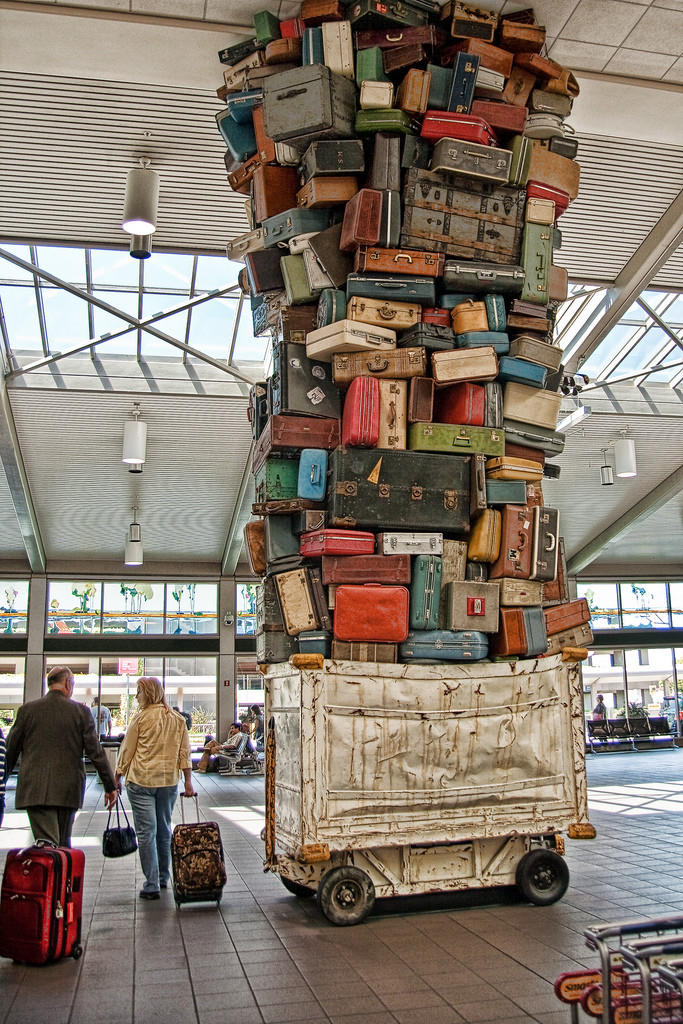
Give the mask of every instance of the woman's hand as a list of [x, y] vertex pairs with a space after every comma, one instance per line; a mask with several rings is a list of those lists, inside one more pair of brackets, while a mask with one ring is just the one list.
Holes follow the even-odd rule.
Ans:
[[191, 782], [186, 782], [185, 785], [183, 795], [185, 797], [194, 797], [196, 794]]

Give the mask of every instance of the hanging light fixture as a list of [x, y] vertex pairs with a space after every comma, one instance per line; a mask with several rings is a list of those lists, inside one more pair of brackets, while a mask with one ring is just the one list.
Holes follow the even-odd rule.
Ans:
[[140, 167], [135, 167], [128, 170], [122, 226], [123, 230], [133, 235], [140, 236], [145, 236], [155, 231], [158, 208], [160, 177], [158, 173], [149, 169], [150, 157], [144, 156], [140, 158]]
[[134, 419], [128, 421], [124, 424], [122, 462], [131, 465], [140, 465], [145, 462], [146, 456], [147, 423], [139, 419], [140, 413], [139, 403], [134, 403], [132, 414]]
[[152, 234], [146, 235], [132, 235], [130, 242], [130, 253], [131, 257], [142, 260], [150, 257], [152, 253]]
[[614, 475], [612, 467], [607, 463], [606, 454], [606, 449], [602, 448], [603, 456], [603, 465], [600, 469], [601, 483], [603, 486], [614, 485]]
[[133, 566], [143, 564], [143, 548], [141, 532], [141, 527], [137, 520], [137, 506], [133, 506], [133, 522], [130, 524], [125, 543], [125, 564]]
[[637, 473], [635, 444], [632, 438], [626, 437], [627, 430], [620, 431], [622, 437], [618, 440], [614, 441], [615, 463], [616, 475], [621, 478], [635, 477]]

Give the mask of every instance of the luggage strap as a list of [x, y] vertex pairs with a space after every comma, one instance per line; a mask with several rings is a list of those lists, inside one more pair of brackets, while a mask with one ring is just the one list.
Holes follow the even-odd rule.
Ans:
[[192, 797], [186, 796], [183, 792], [180, 795], [180, 802], [182, 821], [183, 824], [186, 824], [185, 815], [185, 806], [183, 802], [184, 799], [194, 799], [195, 803], [196, 815], [196, 821], [199, 822], [200, 820], [200, 814], [199, 809], [198, 798], [196, 794]]

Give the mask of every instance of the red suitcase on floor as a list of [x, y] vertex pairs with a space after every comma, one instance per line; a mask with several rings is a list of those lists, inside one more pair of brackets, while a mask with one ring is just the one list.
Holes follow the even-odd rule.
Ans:
[[344, 404], [342, 423], [341, 442], [343, 446], [371, 448], [376, 446], [379, 438], [380, 420], [380, 392], [379, 379], [361, 376], [353, 379], [348, 389]]
[[300, 554], [309, 557], [325, 555], [337, 555], [335, 556], [373, 554], [375, 547], [375, 538], [373, 533], [347, 529], [326, 528], [321, 530], [302, 534], [300, 540]]
[[335, 595], [334, 636], [338, 640], [398, 643], [407, 640], [409, 625], [409, 590], [403, 586], [383, 586], [375, 584], [367, 584], [362, 586], [344, 585], [338, 587]]
[[354, 556], [324, 556], [322, 560], [322, 581], [323, 585], [338, 584], [392, 583], [399, 584], [411, 583], [411, 570], [410, 555], [405, 554], [399, 555], [370, 554]]
[[8, 852], [0, 896], [0, 955], [20, 962], [39, 965], [70, 956], [77, 960], [83, 951], [80, 942], [85, 856], [82, 850], [38, 844], [24, 849], [13, 849]]
[[445, 137], [462, 140], [489, 146], [498, 146], [498, 140], [488, 123], [482, 118], [470, 115], [453, 113], [441, 111], [427, 111], [424, 115], [421, 132], [422, 137], [433, 143]]
[[484, 425], [485, 407], [485, 390], [483, 386], [468, 382], [463, 382], [437, 390], [435, 394], [435, 409], [433, 419], [438, 423], [479, 426]]

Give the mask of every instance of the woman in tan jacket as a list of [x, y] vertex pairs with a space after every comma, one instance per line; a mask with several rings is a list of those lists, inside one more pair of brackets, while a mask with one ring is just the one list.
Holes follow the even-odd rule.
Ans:
[[142, 899], [160, 899], [160, 888], [168, 888], [171, 863], [171, 819], [178, 793], [178, 782], [182, 773], [185, 782], [184, 797], [194, 796], [191, 775], [191, 751], [185, 719], [166, 704], [162, 683], [156, 677], [140, 677], [137, 686], [138, 713], [133, 718], [121, 744], [116, 769], [116, 782], [124, 775], [137, 833], [140, 859], [145, 881], [139, 894]]

